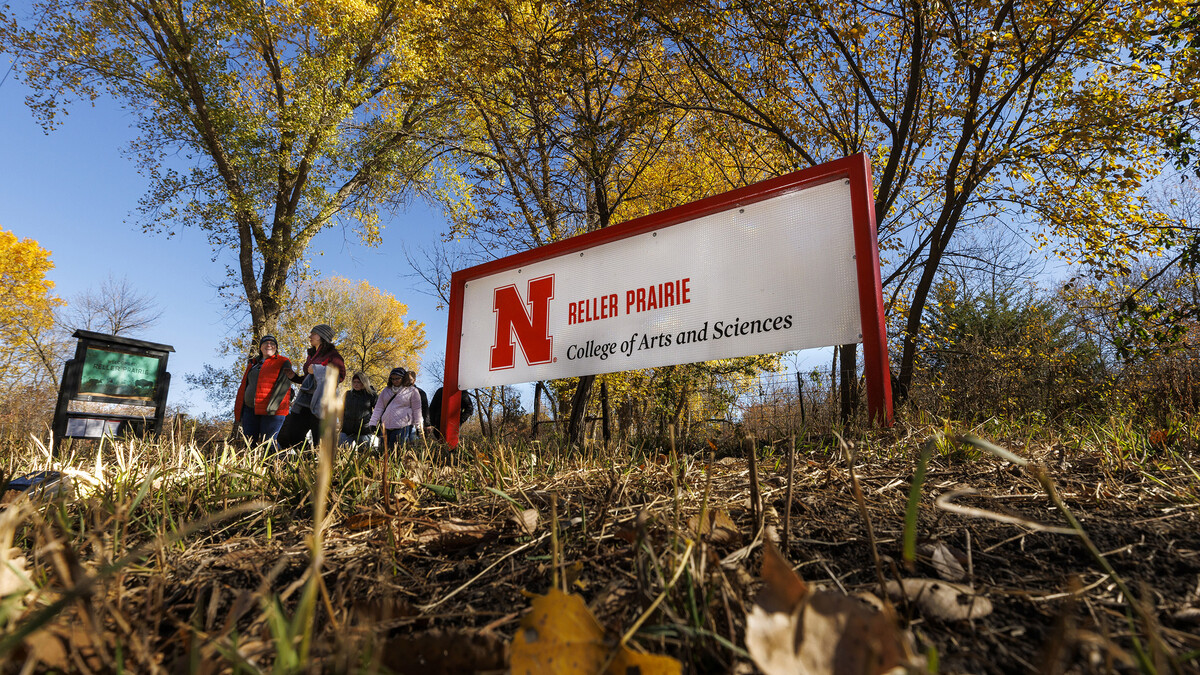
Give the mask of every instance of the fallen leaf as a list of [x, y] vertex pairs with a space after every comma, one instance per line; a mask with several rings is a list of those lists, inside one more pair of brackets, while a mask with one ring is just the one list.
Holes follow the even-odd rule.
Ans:
[[747, 619], [746, 646], [754, 662], [765, 675], [808, 675], [875, 674], [886, 673], [902, 665], [906, 657], [902, 635], [889, 615], [858, 599], [839, 593], [819, 591], [812, 592], [771, 544], [767, 543], [764, 548], [762, 577], [764, 584]]
[[514, 524], [519, 532], [530, 535], [534, 534], [537, 530], [539, 519], [539, 513], [537, 509], [527, 509], [518, 514], [514, 514], [508, 521]]
[[352, 532], [357, 532], [372, 529], [386, 524], [391, 521], [391, 518], [385, 514], [374, 512], [361, 512], [353, 514], [345, 519], [343, 527]]
[[642, 675], [666, 675], [682, 673], [682, 666], [678, 661], [669, 657], [637, 653], [620, 644], [611, 644], [604, 639], [604, 630], [579, 596], [566, 594], [553, 587], [545, 596], [534, 596], [531, 610], [523, 619], [512, 642], [511, 653], [511, 670], [512, 674], [554, 673], [561, 675], [626, 675], [633, 672]]
[[24, 639], [23, 644], [26, 658], [35, 659], [37, 665], [44, 666], [38, 672], [58, 671], [65, 672], [80, 672], [81, 664], [84, 672], [104, 672], [103, 663], [94, 646], [94, 640], [98, 639], [107, 644], [115, 644], [117, 638], [109, 632], [98, 638], [80, 624], [69, 626], [55, 626], [35, 632]]
[[563, 571], [564, 583], [567, 588], [578, 587], [582, 590], [586, 590], [587, 583], [580, 581], [584, 568], [583, 561], [576, 561], [570, 565], [564, 567]]
[[900, 584], [894, 580], [887, 583], [887, 592], [894, 599], [899, 599], [904, 596], [919, 607], [925, 616], [948, 621], [985, 617], [993, 611], [992, 603], [987, 598], [977, 594], [975, 590], [968, 586], [940, 580], [916, 578], [903, 580], [903, 594]]
[[0, 514], [0, 597], [35, 589], [28, 575], [26, 558], [22, 555], [23, 550], [12, 546], [17, 528], [24, 520], [26, 503], [4, 509]]
[[966, 577], [966, 572], [954, 553], [942, 542], [938, 541], [921, 546], [919, 551], [930, 559], [931, 564], [939, 577], [948, 581], [960, 581]]
[[635, 543], [637, 539], [644, 535], [645, 529], [650, 519], [650, 512], [646, 509], [641, 509], [635, 518], [618, 525], [613, 535], [630, 543]]
[[704, 523], [700, 523], [699, 515], [689, 518], [688, 527], [690, 531], [699, 531], [700, 535], [707, 538], [708, 543], [715, 546], [723, 546], [727, 545], [736, 546], [741, 544], [742, 536], [736, 525], [726, 511], [720, 510], [707, 512]]
[[438, 553], [458, 549], [470, 547], [489, 540], [497, 536], [495, 529], [485, 524], [450, 519], [439, 523], [432, 529], [419, 533], [416, 537], [417, 542], [424, 545], [430, 552]]
[[60, 670], [65, 672], [72, 667], [67, 651], [61, 638], [51, 630], [40, 630], [26, 637], [24, 641], [24, 647], [28, 650], [27, 658], [32, 658], [36, 660], [36, 665], [40, 665], [49, 670]]

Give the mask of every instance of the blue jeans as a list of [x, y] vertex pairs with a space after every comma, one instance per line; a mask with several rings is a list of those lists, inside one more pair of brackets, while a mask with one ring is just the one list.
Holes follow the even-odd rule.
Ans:
[[247, 438], [255, 445], [268, 441], [275, 445], [276, 437], [286, 416], [280, 415], [255, 415], [253, 408], [248, 406], [243, 406], [241, 420], [242, 429]]
[[349, 445], [354, 446], [369, 445], [371, 438], [370, 434], [353, 435], [342, 432], [339, 435], [338, 445]]
[[409, 425], [398, 429], [389, 429], [386, 433], [386, 443], [389, 448], [397, 448], [412, 441], [415, 435], [415, 429], [413, 425]]

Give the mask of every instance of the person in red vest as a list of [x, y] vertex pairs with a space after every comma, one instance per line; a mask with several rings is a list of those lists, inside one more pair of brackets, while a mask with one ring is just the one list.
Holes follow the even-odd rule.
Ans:
[[291, 396], [289, 374], [292, 370], [290, 360], [279, 354], [276, 339], [270, 335], [265, 335], [259, 342], [260, 355], [250, 361], [245, 371], [236, 395], [234, 416], [236, 424], [240, 426], [247, 439], [253, 444], [274, 442], [288, 412]]

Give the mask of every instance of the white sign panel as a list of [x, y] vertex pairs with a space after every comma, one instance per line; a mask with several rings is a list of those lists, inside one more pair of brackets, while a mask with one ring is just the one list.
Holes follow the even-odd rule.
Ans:
[[839, 179], [613, 241], [469, 281], [464, 288], [458, 383], [462, 389], [663, 366], [862, 341], [850, 182]]

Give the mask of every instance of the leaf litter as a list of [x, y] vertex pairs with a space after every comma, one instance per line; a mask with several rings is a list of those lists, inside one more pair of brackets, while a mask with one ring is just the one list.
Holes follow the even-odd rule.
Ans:
[[[1054, 660], [1086, 670], [1098, 662], [1131, 663], [1135, 651], [1127, 621], [1131, 601], [1086, 554], [1078, 538], [1023, 526], [1024, 521], [1065, 529], [1061, 515], [1029, 475], [1000, 461], [957, 462], [935, 459], [928, 468], [915, 526], [922, 541], [914, 574], [900, 571], [906, 491], [914, 467], [894, 448], [889, 458], [856, 465], [886, 581], [882, 589], [844, 458], [817, 449], [789, 479], [778, 467], [760, 459], [762, 515], [753, 513], [746, 461], [736, 456], [710, 462], [707, 450], [676, 461], [622, 464], [620, 459], [476, 487], [455, 477], [482, 471], [473, 454], [444, 466], [423, 465], [423, 482], [453, 488], [456, 502], [426, 487], [404, 499], [383, 490], [371, 501], [336, 506], [324, 541], [321, 597], [314, 614], [313, 668], [326, 671], [501, 672], [550, 644], [524, 629], [557, 625], [563, 611], [585, 636], [562, 640], [603, 654], [608, 667], [628, 654], [674, 659], [691, 672], [749, 672], [752, 663], [808, 664], [800, 672], [888, 672], [897, 667], [917, 670], [932, 654], [941, 672], [1009, 672], [1031, 670]], [[179, 547], [165, 547], [128, 574], [118, 575], [25, 641], [10, 664], [36, 655], [46, 667], [99, 671], [123, 644], [123, 658], [145, 672], [173, 672], [198, 661], [203, 673], [270, 668], [277, 651], [263, 604], [270, 599], [290, 613], [307, 579], [311, 520], [284, 517], [269, 539], [258, 530], [225, 527]], [[1166, 659], [1200, 650], [1194, 614], [1200, 592], [1200, 525], [1193, 485], [1176, 475], [1113, 474], [1099, 468], [1055, 476], [1059, 490], [1115, 571], [1139, 589], [1134, 624], [1152, 658]], [[71, 584], [72, 564], [91, 571], [104, 541], [63, 542], [39, 534], [37, 551], [55, 545], [77, 551], [34, 593], [43, 606]], [[937, 499], [950, 493], [966, 509], [1002, 513], [1004, 521], [939, 509]], [[788, 549], [776, 552], [766, 532], [787, 531]], [[788, 488], [792, 488], [791, 523], [782, 521]], [[95, 624], [100, 632], [70, 628]], [[556, 590], [559, 578], [573, 593]]]

